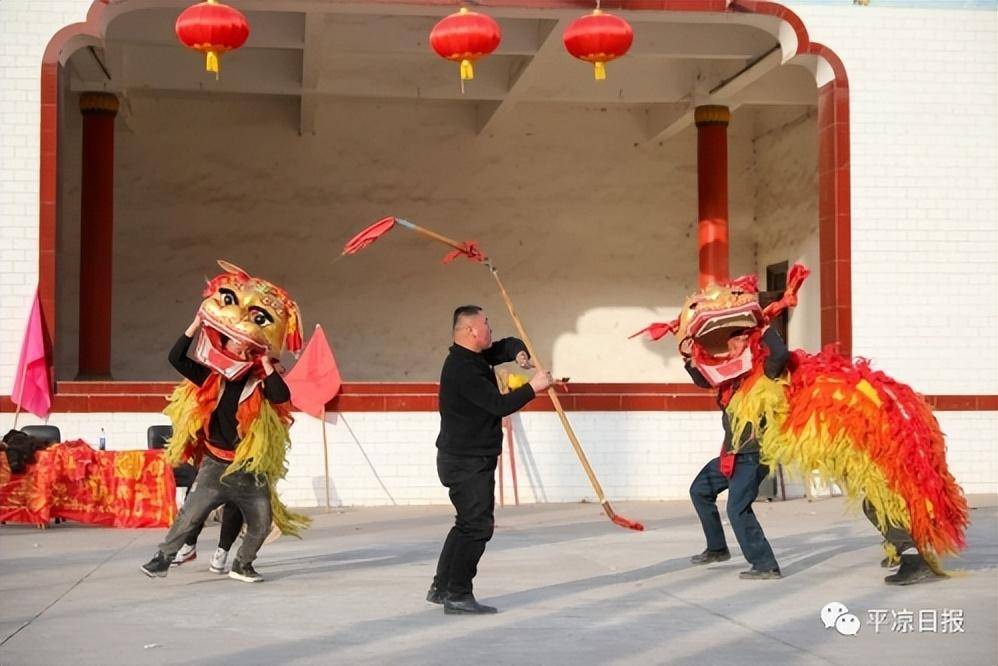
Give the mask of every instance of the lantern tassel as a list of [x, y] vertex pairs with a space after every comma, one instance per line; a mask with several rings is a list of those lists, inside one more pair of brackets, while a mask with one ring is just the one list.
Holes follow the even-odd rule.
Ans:
[[218, 81], [219, 76], [219, 61], [218, 54], [214, 51], [207, 51], [206, 56], [206, 70], [210, 72], [214, 72]]
[[605, 63], [601, 61], [597, 61], [593, 63], [594, 65], [594, 74], [595, 80], [606, 80], [606, 74]]
[[460, 75], [462, 80], [472, 80], [474, 77], [474, 73], [472, 61], [467, 59], [463, 59], [460, 64]]

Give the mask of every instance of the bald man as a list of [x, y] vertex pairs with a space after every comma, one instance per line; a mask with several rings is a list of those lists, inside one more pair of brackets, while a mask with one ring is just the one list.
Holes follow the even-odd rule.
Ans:
[[523, 341], [511, 337], [493, 342], [491, 328], [485, 312], [477, 305], [457, 307], [453, 316], [453, 343], [442, 369], [439, 392], [440, 432], [436, 441], [438, 474], [442, 484], [449, 489], [449, 497], [457, 512], [455, 523], [448, 535], [439, 558], [437, 570], [426, 601], [443, 605], [446, 614], [488, 614], [497, 612], [496, 608], [478, 603], [473, 594], [472, 581], [477, 572], [477, 565], [493, 533], [495, 472], [502, 441], [501, 419], [520, 409], [551, 384], [549, 373], [537, 372], [527, 384], [506, 394], [500, 394], [493, 367], [514, 360], [523, 368], [533, 367]]

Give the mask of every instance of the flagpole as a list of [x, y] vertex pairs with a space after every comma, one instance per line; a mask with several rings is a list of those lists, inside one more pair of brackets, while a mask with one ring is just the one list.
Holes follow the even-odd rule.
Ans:
[[24, 363], [23, 366], [19, 383], [20, 389], [16, 407], [12, 429], [16, 431], [19, 418], [22, 408], [21, 404], [23, 401], [24, 384], [25, 382], [28, 363]]
[[[497, 466], [499, 490], [499, 504], [501, 508], [504, 507], [504, 476], [502, 448], [500, 444], [500, 452], [497, 461]], [[508, 372], [501, 370], [497, 373], [498, 384], [500, 393], [504, 395], [509, 392], [508, 379]], [[509, 420], [509, 416], [502, 418], [502, 424], [504, 428], [508, 427]]]
[[325, 406], [323, 406], [322, 413], [322, 436], [323, 442], [324, 464], [325, 492], [326, 507], [328, 512], [331, 508], [330, 493], [329, 465], [328, 460], [328, 447], [326, 427], [326, 413]]
[[395, 218], [397, 223], [401, 226], [416, 232], [432, 240], [435, 240], [451, 247], [456, 250], [462, 251], [466, 251], [466, 246], [458, 241], [401, 218]]
[[512, 422], [512, 415], [505, 418], [505, 423], [507, 434], [509, 463], [511, 470], [513, 491], [514, 495], [514, 502], [516, 506], [519, 506], [518, 484], [517, 479], [516, 465], [514, 449], [514, 434]]

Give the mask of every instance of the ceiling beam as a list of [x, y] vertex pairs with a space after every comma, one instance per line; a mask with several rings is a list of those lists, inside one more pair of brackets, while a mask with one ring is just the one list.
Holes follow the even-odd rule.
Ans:
[[299, 135], [315, 135], [316, 119], [318, 102], [316, 92], [320, 86], [322, 75], [323, 42], [325, 38], [326, 14], [308, 13], [305, 17], [302, 60], [301, 93], [299, 97], [300, 107]]
[[[181, 45], [174, 32], [175, 21], [183, 6], [172, 9], [164, 8], [128, 11], [114, 18], [108, 26], [105, 40], [127, 44]], [[244, 11], [251, 29], [244, 48], [255, 48], [304, 49], [304, 22], [307, 14], [295, 11], [270, 11], [262, 12]]]
[[712, 99], [720, 100], [731, 99], [758, 80], [781, 65], [783, 61], [783, 56], [779, 45], [776, 45], [766, 53], [750, 62], [746, 67], [734, 75], [717, 83], [709, 89], [709, 94]]
[[726, 77], [700, 80], [688, 97], [686, 108], [680, 113], [669, 114], [661, 118], [650, 120], [648, 142], [664, 141], [677, 135], [693, 124], [695, 107], [707, 104], [728, 106], [732, 112], [741, 105], [740, 95], [754, 83], [781, 65], [783, 57], [779, 45], [775, 45], [767, 52], [756, 58], [735, 74]]
[[648, 112], [648, 141], [651, 142], [668, 140], [680, 133], [692, 124], [693, 109], [689, 104], [672, 105], [663, 104], [652, 106]]
[[523, 62], [510, 73], [508, 90], [497, 105], [487, 108], [476, 108], [476, 131], [480, 135], [496, 128], [509, 113], [518, 100], [522, 98], [527, 90], [540, 76], [538, 63], [558, 48], [563, 48], [560, 37], [570, 23], [564, 19], [556, 22], [552, 21], [538, 24], [538, 37], [540, 45], [533, 57]]

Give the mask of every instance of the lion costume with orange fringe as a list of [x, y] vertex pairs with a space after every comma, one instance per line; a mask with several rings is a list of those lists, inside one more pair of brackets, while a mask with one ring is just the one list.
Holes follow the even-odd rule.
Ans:
[[[888, 583], [907, 584], [944, 574], [938, 557], [962, 551], [969, 514], [965, 497], [946, 465], [944, 436], [926, 400], [913, 389], [872, 368], [867, 360], [843, 358], [831, 345], [815, 355], [799, 350], [792, 351], [785, 375], [773, 381], [762, 372], [766, 349], [760, 338], [769, 321], [797, 303], [797, 292], [810, 270], [796, 263], [790, 270], [784, 297], [762, 309], [759, 304], [756, 277], [746, 276], [722, 285], [711, 285], [687, 298], [679, 318], [671, 322], [653, 324], [643, 330], [655, 341], [671, 333], [678, 337], [680, 353], [719, 391], [739, 380], [726, 409], [734, 434], [750, 426], [758, 435], [763, 463], [770, 465], [780, 464], [807, 478], [815, 471], [823, 481], [838, 484], [853, 501], [862, 501], [865, 513], [885, 537], [886, 564], [902, 564], [898, 573], [885, 579]], [[727, 341], [733, 334], [749, 332], [749, 344], [738, 358], [729, 358]], [[918, 554], [902, 556], [902, 550], [913, 545]]]
[[[214, 371], [200, 387], [185, 379], [174, 391], [164, 412], [173, 422], [173, 435], [167, 447], [167, 458], [173, 466], [190, 460], [198, 465], [205, 453], [210, 417], [220, 398], [223, 382], [252, 373], [236, 412], [240, 440], [233, 459], [225, 471], [225, 475], [240, 471], [264, 477], [269, 483], [273, 521], [283, 534], [296, 535], [311, 522], [306, 516], [291, 511], [281, 502], [276, 489], [277, 482], [287, 475], [287, 453], [290, 446], [289, 431], [292, 420], [290, 403], [273, 404], [262, 397], [262, 370], [257, 359], [263, 354], [278, 355], [284, 348], [297, 353], [302, 347], [301, 324], [298, 306], [284, 290], [269, 282], [249, 275], [246, 271], [225, 261], [218, 261], [224, 273], [207, 282], [199, 312], [203, 325], [193, 349], [195, 360]], [[249, 360], [229, 354], [225, 349], [226, 338], [237, 339], [250, 347]]]

